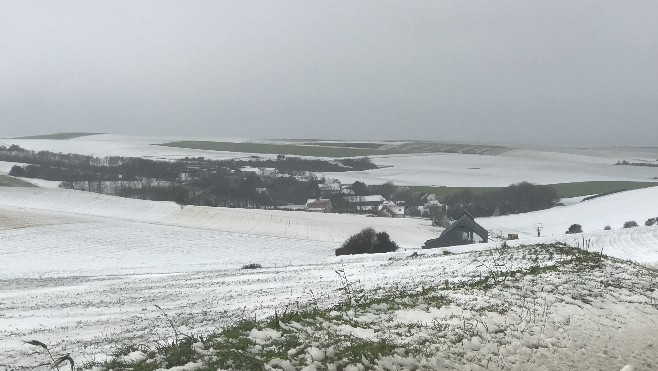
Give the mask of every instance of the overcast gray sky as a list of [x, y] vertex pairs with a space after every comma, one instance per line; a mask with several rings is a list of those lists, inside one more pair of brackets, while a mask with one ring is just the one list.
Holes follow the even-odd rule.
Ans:
[[626, 145], [658, 146], [658, 1], [557, 0], [479, 1], [301, 1], [60, 1], [0, 0], [0, 136], [76, 131], [147, 135], [221, 136], [263, 138], [420, 139], [490, 142], [499, 141], [571, 146]]

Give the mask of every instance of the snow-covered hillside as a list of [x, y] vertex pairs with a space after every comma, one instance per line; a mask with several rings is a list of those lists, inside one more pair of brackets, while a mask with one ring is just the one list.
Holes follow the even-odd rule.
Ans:
[[348, 237], [366, 227], [387, 231], [395, 242], [406, 248], [419, 248], [428, 239], [436, 237], [440, 229], [433, 227], [428, 220], [407, 218], [403, 219], [379, 218], [370, 218], [363, 215], [348, 215], [282, 211], [274, 210], [253, 210], [188, 206], [182, 207], [172, 202], [164, 202], [130, 199], [73, 190], [13, 187], [15, 188], [0, 188], [0, 207], [7, 206], [39, 210], [54, 211], [125, 220], [141, 221], [193, 228], [208, 229], [217, 231], [307, 240], [341, 243]]
[[[345, 286], [345, 278], [362, 289], [402, 285], [417, 287], [473, 279], [500, 269], [531, 269], [531, 264], [554, 264], [560, 255], [544, 254], [539, 260], [511, 243], [510, 255], [500, 256], [499, 242], [447, 249], [467, 253], [443, 256], [442, 250], [420, 251], [421, 257], [409, 258], [411, 251], [373, 256], [335, 257], [332, 252], [340, 243], [326, 241], [361, 227], [357, 222], [367, 223], [412, 241], [420, 241], [439, 232], [418, 220], [401, 220], [307, 213], [184, 207], [171, 203], [127, 199], [62, 189], [0, 188], [0, 370], [33, 369], [42, 354], [22, 341], [38, 340], [48, 344], [56, 353], [70, 353], [77, 360], [105, 360], [122, 344], [148, 343], [171, 336], [171, 329], [155, 305], [174, 315], [178, 332], [206, 333], [245, 316], [262, 318], [292, 303], [314, 301], [330, 303], [340, 298], [336, 290]], [[565, 370], [583, 362], [598, 366], [651, 365], [649, 344], [655, 343], [657, 330], [646, 314], [652, 310], [651, 281], [628, 271], [640, 269], [614, 263], [606, 274], [585, 278], [568, 271], [539, 279], [546, 290], [537, 291], [537, 282], [518, 280], [518, 287], [476, 293], [458, 292], [449, 295], [450, 305], [436, 310], [423, 306], [392, 310], [395, 318], [381, 317], [387, 313], [375, 308], [368, 316], [351, 316], [339, 334], [376, 339], [380, 335], [373, 323], [390, 323], [396, 341], [414, 349], [433, 336], [444, 336], [432, 323], [444, 323], [452, 338], [466, 330], [464, 323], [486, 323], [457, 347], [438, 348], [425, 360], [416, 352], [380, 362], [438, 365], [448, 360], [454, 369], [473, 369], [475, 364], [506, 370], [533, 362], [553, 370]], [[644, 261], [656, 258], [656, 227], [595, 232], [609, 237], [595, 241], [594, 234], [586, 235], [598, 252], [602, 245], [605, 253]], [[610, 206], [624, 217], [651, 211], [651, 202], [640, 209], [641, 200], [654, 195], [655, 189], [634, 191], [547, 211], [558, 225], [573, 210], [592, 208], [580, 215], [603, 215]], [[515, 303], [504, 317], [477, 303], [484, 296], [488, 302]], [[524, 216], [499, 218], [502, 227], [524, 222]], [[615, 280], [614, 292], [602, 289], [602, 278]], [[596, 299], [596, 306], [590, 309], [571, 297], [576, 294], [588, 302]], [[249, 263], [259, 263], [265, 268], [253, 271], [239, 269]], [[412, 323], [425, 334], [419, 337], [407, 334]], [[573, 288], [556, 294], [548, 289], [567, 285]], [[619, 325], [632, 336], [618, 336]], [[521, 231], [530, 229], [534, 220], [522, 224]], [[497, 219], [480, 219], [485, 226]], [[637, 210], [622, 211], [624, 204]], [[611, 248], [623, 245], [629, 249]]]
[[[427, 239], [435, 238], [441, 230], [431, 226], [428, 220], [408, 218], [403, 219], [371, 218], [359, 215], [328, 214], [269, 210], [252, 210], [188, 206], [182, 207], [174, 203], [130, 199], [71, 190], [34, 188], [0, 188], [0, 206], [67, 213], [131, 221], [141, 221], [173, 226], [233, 233], [335, 243], [341, 243], [349, 236], [368, 226], [388, 232], [403, 248], [414, 249], [420, 248]], [[646, 263], [658, 263], [658, 227], [642, 227], [645, 220], [658, 216], [658, 186], [645, 189], [623, 192], [561, 207], [531, 213], [476, 219], [493, 237], [516, 233], [520, 235], [519, 243], [542, 243], [554, 241], [573, 243], [588, 241], [593, 248], [602, 249], [609, 255]], [[564, 235], [567, 228], [574, 223], [581, 224], [586, 234]], [[622, 229], [623, 222], [636, 220], [641, 227], [629, 229]], [[536, 227], [540, 222], [542, 227], [542, 238], [536, 238]], [[607, 231], [602, 229], [609, 224], [613, 230]], [[492, 242], [492, 247], [500, 242]]]
[[542, 223], [542, 236], [558, 236], [563, 234], [571, 224], [580, 224], [585, 232], [602, 231], [605, 226], [610, 226], [613, 230], [620, 229], [626, 221], [636, 220], [639, 225], [643, 225], [646, 220], [650, 218], [658, 217], [658, 186], [642, 189], [617, 193], [562, 207], [558, 207], [529, 213], [485, 218], [479, 218], [478, 222], [490, 230], [506, 233], [518, 233], [523, 236], [536, 236], [535, 223]]
[[[653, 264], [658, 263], [658, 226], [644, 227], [646, 219], [658, 217], [658, 186], [644, 189], [622, 192], [567, 206], [554, 208], [530, 213], [484, 218], [478, 218], [477, 222], [496, 235], [506, 236], [509, 232], [519, 234], [520, 240], [516, 243], [545, 243], [555, 241], [560, 241], [575, 245], [589, 245], [591, 249], [624, 259]], [[584, 233], [571, 235], [564, 234], [571, 224], [581, 224]], [[625, 221], [635, 221], [641, 226], [627, 229], [622, 228]], [[542, 237], [538, 238], [536, 228], [540, 224]], [[610, 226], [612, 230], [604, 230], [605, 226]]]
[[[527, 369], [567, 371], [586, 363], [591, 369], [618, 369], [630, 364], [649, 370], [655, 362], [656, 326], [656, 275], [639, 266], [580, 253], [565, 248], [533, 247], [500, 249], [451, 255], [429, 255], [389, 254], [387, 259], [368, 260], [363, 257], [330, 258], [319, 264], [295, 264], [250, 271], [218, 265], [216, 270], [206, 270], [194, 257], [171, 248], [170, 254], [190, 263], [186, 272], [136, 274], [116, 273], [116, 267], [93, 276], [66, 275], [59, 278], [44, 272], [39, 278], [18, 277], [2, 280], [0, 330], [0, 370], [31, 369], [49, 359], [38, 349], [21, 342], [35, 339], [47, 344], [55, 354], [68, 353], [79, 362], [108, 360], [118, 348], [169, 341], [175, 336], [167, 320], [155, 306], [161, 306], [178, 332], [201, 336], [244, 318], [251, 320], [293, 310], [309, 302], [324, 307], [347, 298], [339, 292], [349, 284], [350, 294], [360, 297], [353, 307], [332, 311], [313, 321], [283, 321], [274, 329], [261, 325], [240, 335], [251, 339], [249, 352], [264, 357], [263, 348], [280, 347], [274, 340], [287, 336], [299, 336], [301, 345], [284, 349], [284, 358], [267, 359], [263, 362], [282, 370], [300, 370], [309, 365], [316, 367], [330, 363], [353, 364], [353, 369], [402, 370], [425, 369], [483, 370], [518, 370]], [[390, 343], [392, 354], [351, 358], [336, 357], [347, 347], [381, 342]], [[140, 248], [124, 251], [125, 260], [117, 259], [119, 265], [141, 254]], [[207, 357], [213, 353], [201, 344], [194, 348]], [[133, 358], [146, 359], [144, 352], [131, 352]]]
[[[476, 219], [494, 235], [517, 233], [522, 237], [500, 250], [501, 241], [444, 249], [418, 250], [425, 240], [436, 237], [440, 231], [421, 219], [370, 218], [366, 216], [182, 206], [172, 203], [129, 199], [70, 190], [37, 188], [0, 188], [0, 370], [33, 369], [41, 353], [22, 342], [35, 339], [49, 344], [56, 353], [70, 353], [79, 362], [107, 359], [119, 346], [129, 343], [147, 343], [171, 338], [171, 327], [154, 305], [161, 306], [174, 320], [179, 332], [202, 334], [242, 318], [264, 318], [283, 308], [310, 301], [329, 306], [342, 298], [338, 292], [346, 283], [365, 290], [400, 287], [412, 294], [420, 287], [439, 287], [449, 300], [439, 306], [381, 307], [381, 303], [348, 313], [342, 323], [335, 317], [312, 326], [358, 341], [375, 341], [383, 336], [408, 350], [377, 360], [377, 365], [393, 365], [400, 369], [421, 365], [426, 368], [522, 370], [531, 363], [532, 369], [569, 370], [586, 364], [593, 369], [618, 369], [633, 363], [640, 369], [653, 369], [657, 329], [654, 319], [657, 288], [650, 272], [639, 266], [610, 259], [585, 271], [560, 249], [529, 248], [524, 245], [559, 241], [585, 245], [592, 251], [647, 264], [658, 264], [658, 226], [621, 229], [623, 222], [635, 219], [641, 226], [646, 219], [658, 216], [658, 187], [626, 192], [528, 214]], [[367, 226], [388, 232], [407, 251], [369, 256], [334, 257], [334, 251], [346, 237]], [[321, 339], [308, 339], [315, 346], [299, 350], [307, 358], [296, 360], [298, 370], [315, 362], [311, 354], [332, 360]], [[493, 177], [504, 169], [502, 163], [472, 178], [473, 182]], [[585, 234], [565, 235], [564, 231], [573, 223], [582, 224]], [[246, 271], [239, 268], [248, 263], [260, 263], [264, 269]], [[523, 160], [514, 171], [523, 172], [534, 163]], [[595, 168], [585, 177], [609, 175]], [[536, 238], [535, 224], [542, 223], [542, 237]], [[558, 170], [547, 167], [534, 174], [538, 176]], [[582, 161], [607, 166], [596, 159], [583, 157]], [[408, 351], [433, 346], [431, 353]], [[439, 173], [427, 162], [421, 169]], [[415, 169], [399, 176], [410, 180]], [[481, 285], [480, 278], [489, 276], [493, 280]], [[539, 161], [554, 161], [541, 154]]]

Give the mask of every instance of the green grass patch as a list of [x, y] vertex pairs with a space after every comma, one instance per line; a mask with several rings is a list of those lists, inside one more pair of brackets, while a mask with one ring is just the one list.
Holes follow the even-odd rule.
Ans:
[[[329, 308], [320, 309], [313, 301], [300, 310], [286, 311], [258, 321], [248, 318], [236, 322], [205, 338], [187, 336], [180, 341], [149, 347], [147, 360], [130, 363], [121, 362], [121, 356], [142, 348], [126, 347], [115, 355], [116, 359], [99, 364], [101, 370], [127, 370], [150, 371], [164, 367], [182, 366], [190, 362], [202, 362], [201, 371], [229, 370], [256, 370], [269, 369], [268, 363], [274, 369], [302, 369], [313, 362], [319, 350], [318, 369], [345, 369], [350, 365], [361, 365], [371, 370], [379, 359], [400, 354], [422, 355], [431, 346], [440, 343], [450, 346], [479, 335], [482, 328], [465, 320], [462, 324], [436, 320], [430, 325], [437, 336], [416, 342], [408, 342], [405, 338], [415, 332], [414, 328], [429, 329], [420, 323], [405, 324], [401, 327], [388, 327], [382, 332], [381, 322], [401, 309], [416, 308], [427, 312], [432, 308], [439, 308], [458, 303], [462, 295], [481, 296], [483, 292], [497, 287], [504, 288], [526, 282], [525, 277], [546, 275], [564, 272], [586, 273], [595, 270], [602, 271], [611, 257], [559, 243], [550, 244], [515, 247], [506, 247], [474, 253], [475, 263], [482, 257], [486, 263], [492, 258], [507, 260], [514, 258], [535, 263], [522, 268], [498, 270], [494, 268], [488, 274], [450, 283], [427, 281], [423, 285], [383, 287], [365, 291], [345, 278], [345, 294], [353, 297]], [[481, 312], [494, 312], [504, 315], [516, 308], [502, 301], [488, 304], [475, 310]], [[364, 339], [340, 328], [346, 326], [363, 330], [373, 330], [377, 337]], [[572, 298], [586, 304], [592, 301], [589, 294], [573, 293]], [[506, 329], [493, 329], [493, 333], [504, 333]]]
[[102, 134], [100, 133], [95, 133], [73, 132], [66, 133], [56, 133], [40, 135], [28, 136], [17, 137], [12, 139], [47, 139], [62, 140], [66, 140], [81, 137]]
[[491, 191], [501, 190], [505, 187], [457, 187], [435, 186], [410, 186], [410, 190], [415, 194], [426, 192], [436, 195], [437, 199], [444, 200], [447, 196], [451, 195], [456, 194], [463, 191], [468, 189], [475, 195]]
[[347, 157], [357, 157], [381, 154], [387, 154], [390, 152], [373, 149], [345, 148], [282, 144], [246, 143], [220, 142], [204, 141], [179, 141], [160, 144], [164, 146], [195, 149], [233, 152], [263, 154], [307, 156], [312, 157], [328, 157], [332, 158]]
[[[561, 198], [575, 197], [618, 192], [622, 191], [639, 189], [658, 186], [658, 182], [643, 182], [621, 181], [592, 181], [588, 182], [578, 182], [568, 183], [548, 184], [554, 187]], [[410, 186], [411, 192], [418, 193], [425, 192], [434, 193], [438, 199], [442, 200], [446, 197], [460, 192], [467, 189], [471, 190], [475, 194], [480, 194], [485, 192], [503, 189], [505, 187], [449, 187], [441, 186], [437, 187], [427, 186]]]
[[[346, 307], [346, 301], [330, 308], [320, 309], [312, 303], [303, 309], [283, 312], [262, 320], [244, 319], [234, 323], [205, 338], [197, 337], [186, 337], [177, 342], [150, 345], [147, 350], [132, 346], [124, 347], [119, 351], [114, 353], [115, 358], [104, 362], [90, 362], [85, 367], [99, 366], [103, 370], [127, 370], [150, 371], [164, 367], [169, 368], [203, 360], [205, 364], [198, 370], [261, 370], [265, 364], [273, 360], [280, 360], [292, 363], [296, 369], [301, 369], [304, 363], [306, 349], [315, 342], [322, 349], [334, 348], [333, 355], [327, 354], [326, 362], [336, 363], [339, 369], [343, 369], [350, 363], [360, 364], [364, 359], [372, 362], [379, 358], [391, 355], [401, 346], [392, 342], [383, 335], [378, 339], [368, 340], [335, 330], [337, 325], [345, 324], [356, 327], [369, 326], [352, 319], [344, 310], [367, 313], [372, 306], [386, 304], [384, 311], [421, 306], [439, 308], [450, 304], [451, 300], [443, 294], [439, 285], [413, 290], [400, 287], [376, 290], [384, 294], [380, 296], [371, 291], [365, 292], [358, 289], [359, 299]], [[275, 330], [281, 335], [264, 343], [256, 343], [249, 335], [254, 330]], [[138, 362], [127, 362], [122, 360], [122, 356], [141, 349], [149, 358]], [[201, 342], [204, 349], [212, 349], [212, 357], [201, 357], [195, 349]], [[334, 324], [327, 328], [328, 323]]]
[[415, 141], [382, 145], [376, 144], [356, 142], [339, 142], [335, 143], [319, 142], [307, 142], [296, 144], [271, 144], [247, 142], [243, 143], [204, 141], [177, 141], [161, 144], [160, 145], [172, 147], [245, 153], [295, 155], [300, 156], [337, 158], [344, 157], [358, 157], [380, 155], [426, 153], [452, 153], [485, 154], [489, 155], [502, 153], [509, 148], [497, 146], [476, 145], [430, 142], [421, 142]]
[[658, 182], [643, 182], [621, 181], [591, 181], [589, 182], [581, 182], [565, 183], [551, 184], [562, 198], [574, 197], [616, 192], [622, 191], [639, 189], [658, 186]]
[[0, 187], [34, 187], [34, 185], [25, 181], [6, 175], [0, 175]]

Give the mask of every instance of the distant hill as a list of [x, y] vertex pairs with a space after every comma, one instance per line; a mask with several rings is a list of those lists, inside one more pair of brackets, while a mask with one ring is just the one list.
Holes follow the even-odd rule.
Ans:
[[279, 154], [303, 156], [332, 157], [345, 157], [402, 154], [450, 153], [496, 155], [511, 150], [507, 147], [492, 145], [480, 145], [419, 141], [399, 142], [371, 142], [315, 141], [280, 143], [268, 143], [246, 142], [241, 143], [229, 142], [197, 141], [177, 141], [160, 144], [164, 146], [193, 149], [264, 154]]
[[40, 135], [28, 136], [16, 137], [12, 139], [45, 139], [62, 140], [66, 140], [81, 137], [102, 134], [100, 133], [92, 133], [72, 132], [67, 133], [56, 133]]

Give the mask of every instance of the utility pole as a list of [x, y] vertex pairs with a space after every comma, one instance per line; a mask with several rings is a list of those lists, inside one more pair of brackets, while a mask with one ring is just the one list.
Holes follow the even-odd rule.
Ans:
[[535, 225], [534, 225], [537, 231], [537, 237], [540, 237], [541, 235], [541, 231], [543, 228], [543, 224], [541, 223], [535, 223]]

